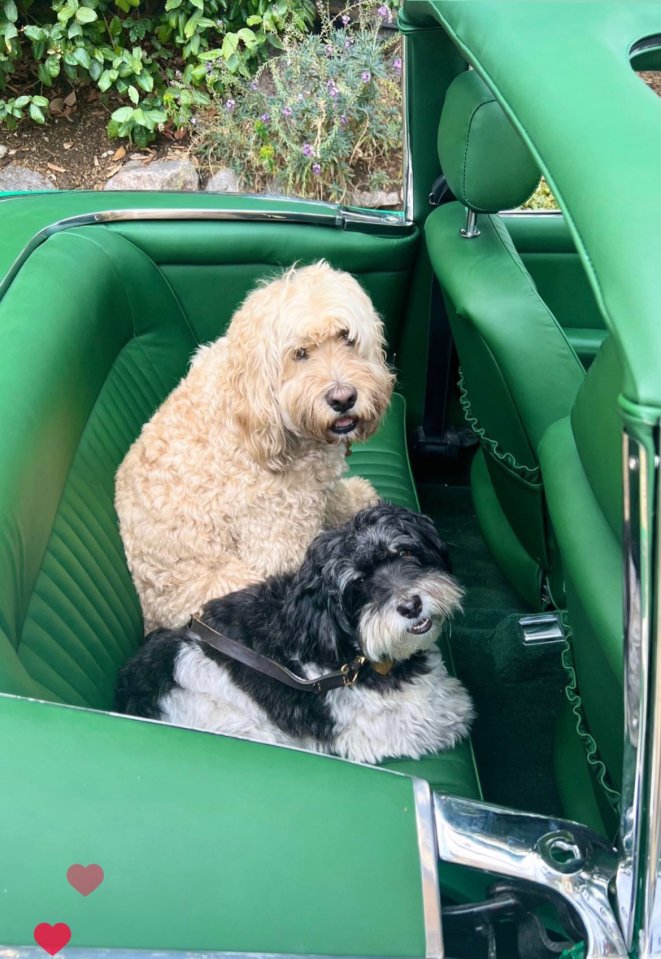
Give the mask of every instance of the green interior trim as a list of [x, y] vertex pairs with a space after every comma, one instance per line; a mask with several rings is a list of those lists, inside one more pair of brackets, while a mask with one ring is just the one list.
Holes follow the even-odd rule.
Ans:
[[460, 402], [467, 422], [483, 444], [495, 458], [510, 470], [529, 483], [539, 483], [541, 479], [541, 472], [539, 467], [531, 468], [519, 463], [510, 452], [502, 450], [496, 440], [487, 436], [485, 429], [481, 426], [473, 412], [468, 394], [464, 384], [463, 372], [460, 367], [459, 373], [458, 388], [460, 396]]
[[571, 641], [572, 632], [567, 611], [562, 610], [560, 616], [566, 638], [562, 654], [562, 664], [567, 676], [567, 682], [565, 692], [575, 718], [576, 731], [584, 746], [587, 761], [593, 778], [613, 811], [618, 814], [621, 794], [608, 783], [608, 773], [605, 765], [599, 757], [597, 744], [589, 732], [586, 725], [582, 707], [582, 700], [578, 690], [578, 683], [572, 654]]

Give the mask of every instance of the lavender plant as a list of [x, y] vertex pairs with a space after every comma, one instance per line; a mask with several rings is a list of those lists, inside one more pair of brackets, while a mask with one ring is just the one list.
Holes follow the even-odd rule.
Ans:
[[226, 76], [217, 58], [207, 58], [208, 88], [224, 90], [222, 96], [216, 95], [207, 114], [200, 116], [192, 150], [210, 170], [228, 166], [239, 176], [242, 189], [251, 192], [270, 190], [339, 202], [346, 201], [352, 187], [397, 188], [401, 181], [401, 60], [398, 36], [383, 28], [393, 22], [393, 5], [362, 0], [333, 16], [326, 5], [319, 8], [320, 32], [304, 35], [292, 29], [282, 37], [282, 52], [263, 66], [252, 80]]

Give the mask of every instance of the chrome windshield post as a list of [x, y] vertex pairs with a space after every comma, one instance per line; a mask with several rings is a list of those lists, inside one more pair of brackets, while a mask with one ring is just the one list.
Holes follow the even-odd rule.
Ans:
[[656, 505], [659, 494], [658, 428], [654, 428], [653, 444], [649, 434], [635, 438], [632, 431], [625, 430], [623, 437], [623, 483], [624, 505], [623, 545], [624, 579], [624, 702], [625, 716], [622, 794], [619, 837], [620, 855], [616, 881], [617, 907], [626, 945], [642, 959], [661, 956], [661, 700], [661, 661], [659, 642], [658, 598], [655, 594], [659, 572], [657, 552], [659, 537]]

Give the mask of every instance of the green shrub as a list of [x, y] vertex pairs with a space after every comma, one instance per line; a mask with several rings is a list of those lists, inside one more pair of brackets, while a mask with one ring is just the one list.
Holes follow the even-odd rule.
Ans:
[[[10, 75], [32, 91], [36, 79], [41, 85], [40, 94], [65, 79], [73, 88], [94, 83], [103, 94], [111, 94], [127, 103], [114, 112], [109, 128], [110, 135], [128, 136], [141, 146], [153, 138], [158, 123], [177, 120], [177, 111], [168, 110], [164, 98], [169, 88], [181, 80], [191, 91], [201, 87], [199, 106], [208, 101], [204, 92], [209, 89], [207, 57], [219, 57], [228, 75], [249, 75], [269, 53], [281, 47], [280, 36], [288, 29], [306, 30], [314, 21], [314, 0], [164, 0], [147, 0], [52, 0], [44, 6], [32, 0], [0, 0], [0, 120], [11, 128], [25, 116], [42, 123], [47, 106], [41, 97], [2, 99]], [[170, 96], [170, 107], [177, 99], [177, 93]]]
[[322, 9], [320, 33], [304, 35], [289, 31], [283, 36], [281, 55], [268, 61], [251, 82], [236, 77], [230, 84], [215, 76], [217, 59], [207, 57], [211, 87], [226, 87], [222, 98], [216, 96], [209, 112], [201, 117], [192, 151], [212, 170], [220, 166], [232, 168], [239, 177], [243, 190], [256, 191], [275, 187], [278, 191], [342, 202], [357, 178], [370, 187], [386, 188], [401, 182], [401, 110], [399, 38], [381, 28], [394, 17], [390, 6], [365, 0], [334, 16]]

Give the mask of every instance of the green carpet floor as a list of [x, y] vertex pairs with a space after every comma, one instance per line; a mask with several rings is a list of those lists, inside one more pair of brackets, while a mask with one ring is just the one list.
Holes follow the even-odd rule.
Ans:
[[529, 611], [507, 582], [493, 561], [480, 534], [468, 487], [423, 483], [418, 486], [422, 510], [432, 517], [449, 548], [453, 571], [466, 590], [463, 613], [453, 622], [451, 645], [457, 673], [473, 696], [478, 714], [473, 730], [472, 738], [485, 800], [524, 810], [559, 816], [561, 809], [554, 782], [552, 750], [555, 720], [563, 700], [564, 677], [558, 645], [532, 649], [523, 646], [518, 626], [518, 617]]

